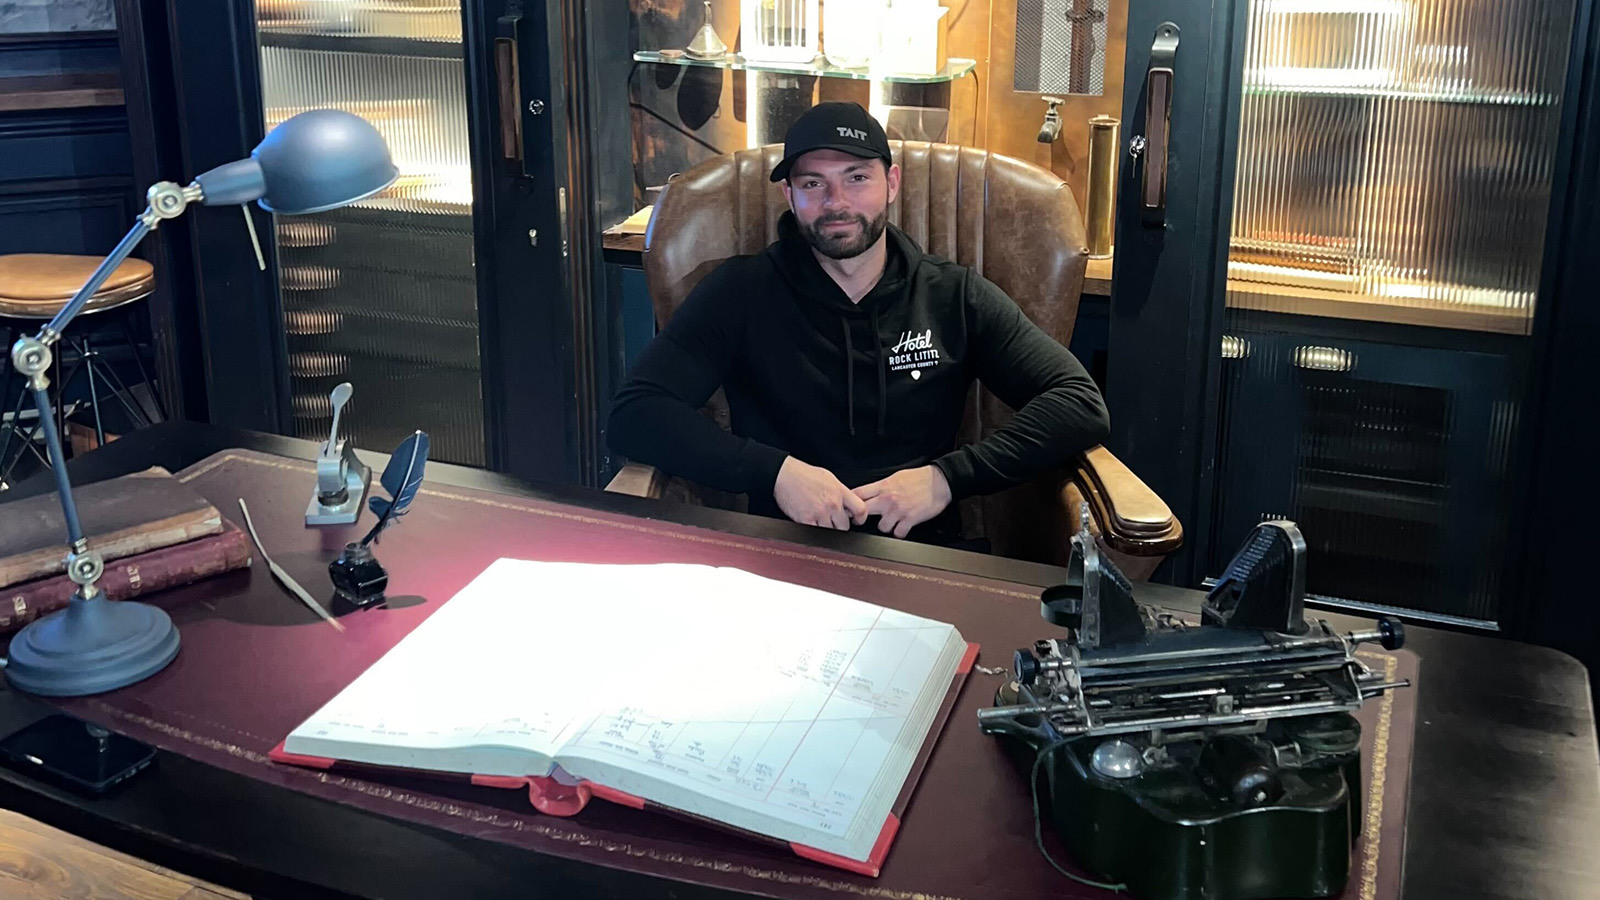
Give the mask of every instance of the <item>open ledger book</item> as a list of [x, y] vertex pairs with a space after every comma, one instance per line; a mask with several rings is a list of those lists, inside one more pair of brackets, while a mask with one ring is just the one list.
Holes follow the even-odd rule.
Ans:
[[479, 784], [528, 785], [536, 803], [544, 787], [577, 803], [551, 803], [546, 811], [574, 813], [591, 794], [635, 806], [657, 805], [786, 843], [803, 856], [876, 876], [914, 782], [976, 651], [949, 625], [735, 569], [683, 564], [597, 565], [500, 559], [289, 735], [272, 758], [310, 766], [345, 762], [472, 775]]

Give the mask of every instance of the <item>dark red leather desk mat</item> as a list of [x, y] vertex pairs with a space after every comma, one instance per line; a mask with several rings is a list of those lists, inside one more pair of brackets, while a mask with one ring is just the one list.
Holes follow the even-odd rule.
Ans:
[[[671, 561], [729, 565], [955, 623], [967, 639], [983, 644], [980, 664], [1007, 665], [1012, 651], [1046, 635], [1035, 588], [554, 504], [450, 487], [430, 486], [379, 546], [396, 607], [346, 616], [339, 634], [276, 584], [263, 564], [161, 598], [181, 627], [182, 649], [171, 667], [142, 683], [97, 697], [59, 702], [69, 711], [176, 753], [286, 788], [462, 834], [590, 862], [769, 896], [987, 900], [1112, 896], [1068, 881], [1052, 870], [1034, 848], [1025, 778], [976, 725], [975, 710], [989, 701], [999, 678], [974, 672], [925, 771], [880, 878], [859, 877], [660, 815], [595, 802], [570, 820], [534, 813], [524, 793], [398, 776], [372, 780], [278, 765], [267, 760], [268, 750], [497, 557], [620, 563]], [[305, 528], [302, 517], [315, 476], [312, 463], [229, 450], [178, 474], [238, 523], [238, 498], [245, 498], [268, 553], [316, 596], [328, 592], [326, 565], [357, 528]], [[1346, 897], [1398, 897], [1414, 706], [1410, 689], [1368, 704], [1361, 715], [1368, 738], [1366, 828]], [[1373, 654], [1370, 663], [1391, 677], [1415, 675], [1414, 656]], [[593, 636], [596, 664], [628, 651]], [[530, 654], [544, 641], [572, 636], [529, 634]]]

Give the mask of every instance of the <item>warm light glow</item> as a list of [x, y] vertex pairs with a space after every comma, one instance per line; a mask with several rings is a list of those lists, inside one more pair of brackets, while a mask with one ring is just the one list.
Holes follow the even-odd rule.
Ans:
[[[1243, 58], [1244, 78], [1230, 264], [1229, 306], [1279, 311], [1328, 310], [1338, 300], [1352, 311], [1331, 314], [1505, 331], [1526, 330], [1535, 306], [1552, 163], [1559, 131], [1559, 98], [1545, 91], [1566, 71], [1564, 30], [1550, 25], [1571, 20], [1572, 0], [1503, 5], [1488, 17], [1470, 0], [1251, 0]], [[1439, 311], [1427, 317], [1391, 311], [1402, 309]]]
[[757, 138], [763, 130], [758, 123], [760, 104], [757, 99], [760, 92], [758, 72], [746, 69], [743, 74], [745, 81], [745, 103], [746, 149], [754, 148], [759, 145]]
[[869, 89], [868, 113], [881, 124], [887, 133], [890, 110], [890, 105], [884, 102], [885, 90], [885, 82], [879, 77], [875, 76], [868, 79]]
[[[346, 59], [350, 55], [271, 47], [262, 52], [262, 88], [266, 130], [306, 109], [337, 108], [356, 114], [373, 124], [386, 141], [400, 175], [393, 186], [353, 206], [425, 213], [467, 213], [472, 205], [472, 182], [466, 123], [468, 119], [460, 60], [375, 56]], [[393, 99], [357, 100], [351, 96], [383, 84], [398, 94]]]
[[753, 62], [792, 63], [811, 63], [819, 54], [819, 0], [741, 0], [741, 56]]
[[1248, 84], [1262, 86], [1304, 88], [1366, 88], [1388, 86], [1395, 82], [1395, 73], [1387, 68], [1360, 68], [1271, 66], [1247, 70], [1246, 80]]
[[1411, 14], [1413, 4], [1400, 0], [1268, 0], [1263, 6], [1267, 13], [1283, 15], [1305, 15], [1312, 14], [1345, 15], [1403, 16]]

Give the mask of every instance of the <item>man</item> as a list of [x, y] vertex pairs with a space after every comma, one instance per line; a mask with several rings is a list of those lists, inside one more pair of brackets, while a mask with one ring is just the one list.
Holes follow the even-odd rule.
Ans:
[[[968, 268], [928, 255], [886, 219], [902, 178], [882, 127], [858, 104], [829, 102], [807, 111], [788, 131], [783, 159], [772, 171], [791, 208], [779, 221], [779, 240], [760, 253], [728, 260], [704, 278], [644, 352], [615, 400], [608, 429], [612, 450], [707, 486], [748, 494], [750, 511], [835, 529], [867, 528], [927, 542], [953, 544], [961, 540], [956, 500], [1020, 484], [1061, 465], [1108, 437], [1104, 400], [1078, 360], [1030, 322], [1000, 289]], [[977, 444], [955, 447], [970, 384], [975, 377], [1017, 412], [1006, 425]], [[720, 386], [731, 409], [731, 434], [697, 412]]]

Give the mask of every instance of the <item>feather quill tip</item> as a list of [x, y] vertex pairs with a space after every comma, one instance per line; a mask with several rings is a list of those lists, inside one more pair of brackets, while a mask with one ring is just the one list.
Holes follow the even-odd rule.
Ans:
[[408, 511], [410, 505], [421, 488], [429, 449], [429, 436], [419, 430], [403, 441], [392, 455], [380, 479], [380, 485], [391, 495], [389, 499], [369, 497], [369, 507], [378, 517], [378, 522], [362, 541], [362, 546], [370, 543]]

